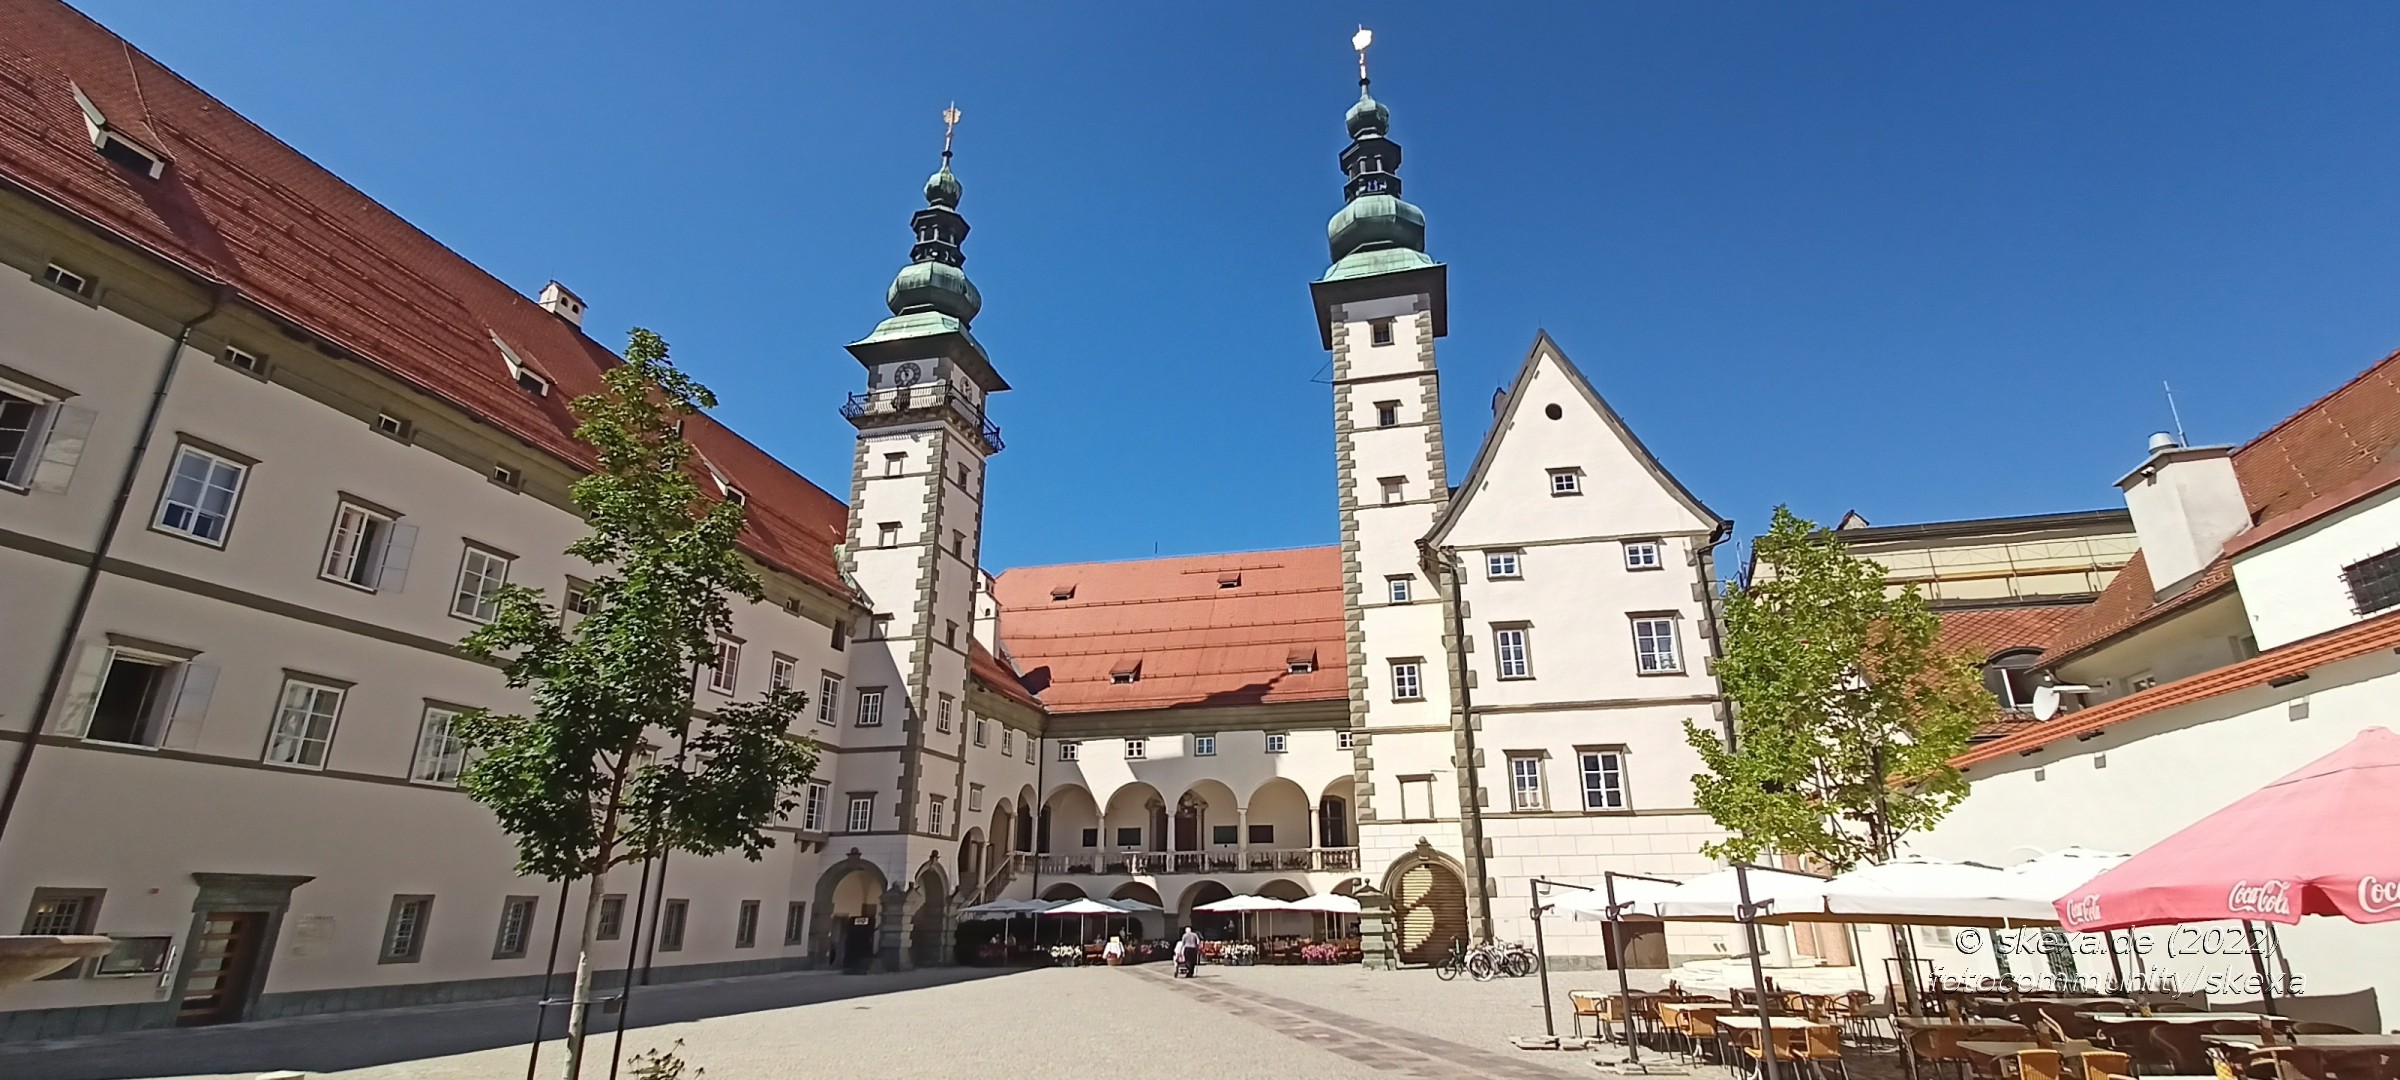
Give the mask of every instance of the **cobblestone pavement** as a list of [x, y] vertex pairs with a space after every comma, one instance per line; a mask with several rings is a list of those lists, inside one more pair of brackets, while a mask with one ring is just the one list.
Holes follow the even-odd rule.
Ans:
[[[1600, 1075], [1591, 1063], [1616, 1051], [1521, 1052], [1508, 1040], [1544, 1030], [1537, 979], [1441, 982], [1425, 971], [1366, 972], [1354, 967], [1205, 967], [1197, 980], [1170, 980], [1165, 964], [1122, 969], [1050, 969], [1008, 973], [955, 969], [868, 976], [803, 973], [661, 987], [640, 991], [624, 1044], [627, 1054], [683, 1041], [682, 1055], [716, 1080], [825, 1076], [1189, 1080], [1487, 1077], [1511, 1080]], [[350, 1080], [514, 1080], [525, 1075], [532, 1015], [526, 1002], [510, 1002], [338, 1015], [213, 1029], [140, 1033], [37, 1047], [0, 1046], [0, 1076], [12, 1080], [147, 1080], [164, 1077], [245, 1078], [281, 1068]], [[1566, 991], [1597, 986], [1595, 974], [1561, 973], [1552, 979], [1560, 1031], [1570, 1028]], [[545, 1043], [540, 1076], [555, 1075], [560, 1049]], [[593, 1048], [603, 1077], [610, 1038]], [[1719, 1080], [1722, 1070], [1700, 1069], [1699, 1080]]]

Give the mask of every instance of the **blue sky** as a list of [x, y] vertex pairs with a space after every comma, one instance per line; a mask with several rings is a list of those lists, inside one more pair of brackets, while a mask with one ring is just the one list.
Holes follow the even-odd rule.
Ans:
[[1185, 5], [498, 4], [429, 0], [403, 5], [82, 0], [84, 10], [501, 278], [530, 292], [556, 276], [592, 304], [587, 329], [615, 344], [630, 325], [654, 327], [722, 398], [724, 418], [822, 486], [845, 483], [852, 431], [834, 411], [862, 374], [841, 348], [876, 323], [952, 99], [959, 102], [970, 272], [987, 300], [975, 329], [1016, 389], [993, 406], [1010, 444], [993, 469], [985, 558], [991, 567], [1324, 543], [1335, 539], [1329, 393], [1305, 284], [1325, 268], [1323, 223], [1339, 206], [1340, 116], [1356, 92], [1346, 38], [1361, 19], [1376, 28], [1375, 89], [1394, 112], [1409, 197], [1429, 214], [1431, 252], [1451, 266], [1451, 334], [1440, 348], [1454, 474], [1464, 471], [1488, 424], [1490, 397], [1545, 327], [1687, 486], [1751, 533], [1779, 501], [1825, 521], [1855, 507], [1879, 524], [2116, 506], [2112, 482], [2169, 421], [2159, 384], [2171, 381], [2193, 440], [2241, 442], [2400, 346], [2400, 6], [2223, 4]]

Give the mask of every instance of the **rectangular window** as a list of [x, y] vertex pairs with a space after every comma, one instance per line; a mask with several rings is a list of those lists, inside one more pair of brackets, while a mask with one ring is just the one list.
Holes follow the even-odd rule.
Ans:
[[505, 898], [496, 936], [493, 959], [512, 959], [525, 957], [539, 899], [529, 896], [511, 896]]
[[1063, 740], [1058, 743], [1059, 761], [1078, 761], [1079, 742], [1072, 740]]
[[1521, 553], [1513, 551], [1492, 551], [1486, 553], [1487, 565], [1487, 579], [1515, 579], [1521, 577]]
[[[94, 933], [99, 908], [104, 895], [104, 890], [78, 889], [35, 888], [24, 923], [23, 934], [34, 936], [88, 935]], [[56, 980], [65, 980], [83, 977], [89, 965], [86, 961], [78, 961], [44, 978]], [[105, 975], [110, 970], [104, 966], [99, 971]], [[119, 937], [120, 944], [127, 939]]]
[[821, 673], [819, 701], [817, 703], [816, 716], [818, 723], [831, 726], [838, 724], [838, 705], [842, 682], [841, 677], [829, 672]]
[[709, 668], [708, 685], [713, 692], [730, 695], [736, 691], [742, 648], [742, 642], [728, 638], [719, 638], [715, 644], [715, 653]]
[[878, 546], [882, 548], [894, 548], [899, 545], [900, 527], [899, 522], [885, 522], [878, 525]]
[[658, 924], [657, 937], [657, 950], [664, 952], [682, 951], [688, 918], [689, 901], [685, 899], [669, 899], [664, 902]]
[[92, 741], [151, 746], [162, 745], [170, 725], [180, 719], [197, 720], [204, 714], [215, 676], [214, 667], [111, 649], [82, 735]]
[[422, 716], [420, 730], [411, 766], [410, 779], [415, 782], [442, 785], [454, 785], [463, 771], [464, 747], [454, 727], [458, 712], [444, 707], [427, 705]]
[[217, 546], [223, 546], [246, 476], [248, 466], [188, 445], [178, 447], [154, 522], [155, 528]]
[[1381, 501], [1386, 506], [1404, 502], [1404, 478], [1396, 477], [1388, 477], [1380, 479]]
[[936, 730], [940, 733], [950, 733], [953, 729], [953, 723], [951, 713], [952, 699], [950, 695], [944, 694], [939, 696], [937, 703]]
[[1575, 469], [1552, 469], [1548, 471], [1550, 493], [1554, 496], [1568, 496], [1582, 494], [1580, 471]]
[[1235, 825], [1216, 825], [1211, 827], [1211, 843], [1218, 846], [1231, 847], [1239, 844], [1239, 827]]
[[754, 900], [743, 900], [739, 905], [734, 947], [739, 949], [756, 947], [758, 925], [762, 901]]
[[967, 810], [970, 813], [982, 812], [984, 800], [984, 786], [980, 784], [969, 784]]
[[1336, 732], [1336, 744], [1337, 750], [1347, 751], [1355, 749], [1355, 732], [1348, 729], [1343, 729]]
[[1387, 577], [1389, 601], [1394, 604], [1403, 604], [1412, 602], [1412, 577], [1404, 575]]
[[1206, 757], [1215, 756], [1217, 749], [1217, 736], [1211, 735], [1194, 735], [1193, 740], [1193, 755], [1199, 757]]
[[888, 478], [902, 475], [905, 462], [905, 453], [887, 453], [884, 457], [884, 470], [883, 475]]
[[398, 895], [393, 898], [380, 954], [380, 963], [414, 963], [421, 957], [430, 917], [430, 910], [434, 897], [427, 895]]
[[985, 718], [978, 716], [973, 718], [973, 744], [979, 747], [988, 745], [989, 739], [989, 721]]
[[788, 903], [784, 941], [785, 946], [797, 946], [806, 944], [806, 931], [807, 923], [805, 902], [794, 901]]
[[22, 488], [27, 482], [44, 440], [53, 404], [8, 390], [0, 389], [0, 484]]
[[2400, 604], [2400, 549], [2395, 549], [2351, 564], [2343, 569], [2343, 577], [2353, 599], [2355, 613], [2364, 615], [2384, 610]]
[[867, 618], [867, 629], [863, 639], [873, 641], [888, 640], [894, 617], [888, 614], [874, 614]]
[[1002, 727], [1001, 732], [999, 752], [1004, 756], [1012, 756], [1014, 752], [1014, 740], [1013, 729]]
[[320, 577], [370, 591], [377, 589], [385, 560], [387, 542], [393, 537], [393, 519], [388, 515], [346, 502], [340, 505], [320, 568]]
[[1400, 777], [1401, 813], [1403, 820], [1418, 821], [1432, 820], [1435, 816], [1433, 800], [1433, 779], [1429, 776]]
[[1095, 828], [1086, 828], [1081, 831], [1080, 839], [1082, 849], [1096, 849], [1099, 845], [1099, 830]]
[[618, 940], [622, 935], [627, 898], [622, 894], [609, 894], [602, 898], [594, 936], [598, 940]]
[[1369, 320], [1369, 333], [1371, 345], [1379, 346], [1390, 345], [1394, 340], [1394, 320], [1388, 317]]
[[592, 613], [593, 603], [590, 584], [571, 577], [566, 580], [563, 597], [562, 610], [567, 613], [579, 615], [588, 615]]
[[1285, 733], [1266, 733], [1264, 737], [1264, 751], [1269, 754], [1281, 754], [1287, 752], [1289, 735]]
[[1124, 740], [1123, 756], [1129, 760], [1146, 759], [1146, 738], [1129, 738]]
[[1632, 623], [1637, 655], [1637, 671], [1642, 674], [1665, 673], [1679, 673], [1682, 669], [1680, 660], [1676, 618], [1669, 617], [1636, 617]]
[[277, 713], [263, 757], [265, 762], [323, 769], [345, 691], [340, 688], [297, 680], [286, 680]]
[[803, 800], [802, 827], [804, 831], [824, 832], [826, 807], [829, 797], [829, 785], [823, 781], [811, 781], [806, 786]]
[[1526, 679], [1531, 677], [1529, 655], [1529, 627], [1497, 627], [1494, 632], [1495, 656], [1498, 677], [1502, 679]]
[[880, 726], [883, 721], [883, 689], [878, 688], [859, 690], [855, 726], [866, 727]]
[[1421, 700], [1423, 696], [1420, 675], [1420, 661], [1408, 660], [1404, 661], [1393, 661], [1390, 666], [1393, 699], [1397, 701]]
[[1316, 669], [1316, 664], [1313, 656], [1307, 657], [1298, 657], [1287, 659], [1287, 674], [1304, 674], [1313, 673]]
[[1663, 568], [1658, 540], [1626, 541], [1623, 546], [1625, 567], [1629, 570], [1650, 570]]
[[849, 798], [847, 820], [847, 831], [855, 833], [868, 831], [872, 827], [873, 797], [869, 795], [854, 795]]
[[464, 550], [450, 611], [454, 616], [479, 622], [488, 622], [497, 615], [497, 594], [506, 583], [513, 558], [469, 544]]
[[1509, 754], [1508, 759], [1512, 798], [1511, 803], [1512, 809], [1520, 811], [1542, 810], [1545, 806], [1542, 779], [1542, 762], [1539, 754]]
[[1253, 824], [1248, 826], [1248, 841], [1251, 846], [1272, 846], [1275, 841], [1275, 826], [1271, 824]]
[[944, 645], [955, 648], [958, 625], [955, 620], [945, 620]]
[[945, 833], [946, 800], [941, 796], [929, 796], [928, 831], [937, 836]]
[[1585, 750], [1579, 752], [1585, 806], [1586, 810], [1622, 810], [1627, 808], [1622, 752], [1613, 750]]
[[953, 530], [951, 534], [951, 554], [955, 557], [963, 557], [964, 535], [963, 531]]
[[1378, 427], [1387, 428], [1398, 425], [1398, 417], [1399, 401], [1386, 401], [1376, 403], [1377, 421]]
[[43, 281], [58, 288], [78, 296], [90, 297], [92, 290], [91, 282], [89, 278], [54, 264], [50, 264], [45, 267], [42, 276]]
[[378, 434], [406, 443], [412, 435], [412, 426], [406, 419], [387, 413], [379, 413], [374, 423], [374, 429]]
[[794, 658], [780, 654], [772, 654], [770, 664], [770, 689], [776, 691], [792, 690], [796, 688], [796, 676], [797, 662]]
[[1035, 764], [1037, 760], [1037, 750], [1038, 740], [1034, 737], [1029, 735], [1025, 742], [1025, 759], [1027, 764]]
[[1119, 827], [1116, 832], [1116, 847], [1122, 850], [1140, 850], [1142, 843], [1142, 828], [1136, 827]]

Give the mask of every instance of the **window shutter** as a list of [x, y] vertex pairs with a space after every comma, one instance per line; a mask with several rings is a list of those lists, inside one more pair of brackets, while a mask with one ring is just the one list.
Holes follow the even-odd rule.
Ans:
[[86, 442], [95, 417], [93, 410], [62, 404], [53, 408], [42, 452], [31, 473], [31, 488], [47, 493], [64, 494]]
[[69, 737], [81, 737], [86, 733], [97, 696], [100, 682], [111, 655], [111, 648], [104, 643], [95, 642], [85, 644], [83, 654], [74, 671], [60, 722], [59, 734]]
[[379, 564], [373, 584], [381, 592], [401, 592], [405, 583], [418, 532], [415, 525], [395, 521], [387, 526], [379, 554]]
[[161, 746], [177, 749], [193, 749], [197, 742], [218, 675], [218, 667], [193, 661], [180, 665], [181, 671], [172, 705], [168, 711], [166, 729]]

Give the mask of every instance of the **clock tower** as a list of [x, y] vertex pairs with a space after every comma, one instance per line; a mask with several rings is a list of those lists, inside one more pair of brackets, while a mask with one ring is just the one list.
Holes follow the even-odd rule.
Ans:
[[[852, 814], [832, 847], [852, 847], [879, 866], [887, 880], [886, 912], [914, 911], [933, 887], [946, 892], [959, 886], [955, 854], [963, 808], [954, 799], [964, 783], [954, 733], [964, 730], [986, 464], [1003, 444], [985, 410], [989, 395], [1009, 388], [969, 329], [982, 300], [962, 269], [968, 224], [958, 211], [963, 188], [951, 168], [950, 134], [946, 133], [941, 167], [924, 185], [926, 206], [913, 214], [911, 259], [887, 290], [890, 316], [847, 349], [865, 369], [865, 389], [849, 395], [841, 414], [857, 428], [844, 567], [873, 609], [851, 634], [849, 664], [836, 713], [842, 726], [839, 784], [843, 804], [871, 795], [873, 811], [859, 830]], [[908, 941], [912, 924], [886, 914], [883, 953], [897, 967], [925, 944]], [[953, 132], [959, 113], [953, 107], [943, 117]]]

